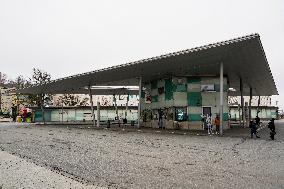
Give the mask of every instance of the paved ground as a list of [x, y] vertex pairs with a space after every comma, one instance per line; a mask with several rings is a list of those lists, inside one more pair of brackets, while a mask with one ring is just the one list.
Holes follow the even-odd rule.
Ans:
[[0, 150], [0, 184], [0, 188], [38, 188], [42, 189], [47, 188], [54, 188], [59, 187], [62, 189], [69, 189], [70, 187], [75, 188], [98, 189], [101, 187], [96, 187], [92, 185], [84, 184], [72, 179], [62, 175], [57, 174], [50, 170], [27, 161], [23, 159]]
[[[264, 129], [260, 131], [261, 139], [249, 139], [246, 130], [242, 130], [242, 134], [232, 137], [198, 136], [191, 134], [180, 135], [165, 133], [136, 132], [89, 129], [81, 129], [63, 126], [41, 126], [0, 123], [0, 142], [1, 156], [0, 186], [22, 188], [42, 188], [41, 185], [31, 185], [27, 180], [37, 180], [40, 174], [33, 174], [33, 170], [29, 176], [21, 174], [20, 170], [26, 167], [19, 162], [23, 160], [25, 164], [30, 162], [29, 166], [39, 166], [53, 176], [41, 179], [48, 189], [48, 183], [56, 182], [55, 177], [60, 175], [66, 179], [66, 183], [73, 181], [87, 187], [91, 185], [110, 188], [266, 188], [284, 188], [284, 121], [276, 122], [277, 133], [275, 142], [269, 140], [269, 132]], [[13, 171], [15, 176], [15, 182], [8, 181]], [[55, 188], [62, 188], [59, 181]], [[78, 188], [74, 183], [70, 188]], [[18, 169], [13, 166], [21, 164]], [[20, 160], [13, 159], [16, 155]], [[30, 177], [27, 179], [22, 177]]]
[[[284, 120], [278, 120], [280, 121], [276, 121], [276, 131], [275, 140], [279, 142], [284, 142]], [[270, 140], [270, 133], [269, 135], [270, 131], [269, 129], [267, 126], [265, 127], [260, 131], [262, 132], [259, 132], [259, 136], [263, 139], [268, 140]]]

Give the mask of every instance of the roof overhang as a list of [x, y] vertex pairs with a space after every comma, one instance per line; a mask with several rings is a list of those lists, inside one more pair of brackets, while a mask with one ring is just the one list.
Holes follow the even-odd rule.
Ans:
[[[17, 93], [23, 93], [38, 94], [42, 93], [55, 94], [73, 93], [78, 94], [87, 94], [86, 87], [89, 86], [139, 86], [139, 77], [142, 77], [143, 83], [149, 82], [155, 80], [175, 76], [219, 76], [219, 64], [223, 61], [224, 69], [224, 74], [228, 79], [228, 83], [230, 87], [237, 90], [229, 94], [234, 95], [240, 95], [240, 78], [242, 78], [244, 90], [243, 95], [248, 95], [251, 87], [253, 91], [253, 95], [269, 96], [278, 94], [276, 86], [271, 72], [258, 34], [250, 35], [229, 40], [195, 48], [185, 50], [124, 64], [94, 71], [54, 80], [48, 83], [18, 90]], [[98, 94], [100, 91], [93, 91], [93, 94]]]

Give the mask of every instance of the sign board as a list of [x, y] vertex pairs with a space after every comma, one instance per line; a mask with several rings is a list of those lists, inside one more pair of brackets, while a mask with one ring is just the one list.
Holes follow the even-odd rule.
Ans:
[[214, 84], [209, 84], [207, 85], [201, 85], [201, 91], [204, 92], [211, 91], [215, 91]]

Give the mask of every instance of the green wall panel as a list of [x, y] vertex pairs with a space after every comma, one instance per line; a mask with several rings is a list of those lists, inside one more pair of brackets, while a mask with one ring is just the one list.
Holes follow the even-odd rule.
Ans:
[[276, 120], [277, 116], [276, 112], [272, 111], [271, 112], [271, 118], [275, 118]]
[[154, 95], [156, 96], [152, 96], [152, 102], [158, 102], [158, 95]]
[[173, 87], [172, 80], [170, 79], [165, 79], [165, 100], [168, 101], [173, 99]]
[[[40, 110], [36, 110], [35, 115], [35, 120], [36, 122], [40, 122], [43, 121], [42, 116], [42, 111]], [[45, 120], [46, 122], [50, 122], [51, 120], [51, 111], [49, 110], [45, 110], [44, 113]]]
[[141, 91], [141, 98], [145, 98], [145, 92], [143, 91]]
[[188, 77], [187, 79], [187, 83], [200, 83], [201, 82], [201, 78], [199, 77]]
[[155, 79], [155, 81], [151, 81], [151, 89], [157, 89], [158, 87], [158, 83]]
[[[214, 88], [216, 92], [220, 92], [220, 85], [218, 84], [214, 84]], [[228, 85], [224, 84], [223, 89], [224, 92], [228, 91], [228, 87], [229, 89]]]
[[202, 106], [202, 97], [200, 92], [188, 92], [187, 95], [188, 101], [188, 105], [191, 106]]
[[82, 121], [84, 118], [84, 113], [82, 112], [77, 112], [76, 115], [76, 120], [78, 121]]
[[229, 119], [229, 114], [227, 113], [223, 113], [223, 121], [228, 121]]
[[188, 117], [189, 121], [201, 121], [201, 115], [199, 114], [189, 114]]
[[38, 122], [42, 121], [42, 113], [40, 111], [36, 111], [35, 114], [35, 122]]
[[187, 84], [176, 84], [178, 85], [174, 85], [173, 89], [175, 93], [176, 92], [187, 92]]

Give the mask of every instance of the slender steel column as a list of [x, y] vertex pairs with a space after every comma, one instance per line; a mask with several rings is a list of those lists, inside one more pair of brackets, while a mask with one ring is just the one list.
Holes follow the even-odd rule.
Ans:
[[249, 106], [249, 120], [250, 122], [252, 118], [251, 113], [251, 109], [252, 95], [252, 89], [250, 86], [250, 93]]
[[40, 95], [41, 99], [41, 103], [42, 117], [43, 122], [45, 125], [45, 118], [44, 114], [45, 116], [44, 105], [44, 94], [40, 94], [41, 96]]
[[115, 107], [116, 117], [119, 122], [118, 112], [117, 101], [114, 93], [113, 95], [113, 99], [115, 104]]
[[242, 125], [241, 118], [241, 112], [240, 114], [241, 110], [241, 107], [238, 103], [238, 107], [239, 119], [239, 125], [241, 126]]
[[224, 100], [223, 93], [224, 93], [223, 90], [224, 92], [223, 87], [223, 62], [220, 62], [220, 135], [223, 135], [223, 98]]
[[125, 119], [127, 119], [127, 114], [128, 108], [129, 94], [127, 94], [126, 104], [125, 115]]
[[139, 97], [138, 112], [138, 128], [140, 128], [140, 122], [141, 108], [141, 103], [142, 89], [142, 77], [140, 77], [139, 80]]
[[259, 115], [259, 111], [260, 101], [260, 99], [261, 101], [260, 96], [258, 96], [258, 100], [257, 111], [257, 117]]
[[62, 115], [61, 116], [62, 124], [63, 122], [63, 100], [61, 103], [62, 108], [61, 106], [62, 109], [61, 110]]
[[97, 127], [100, 127], [100, 103], [98, 99], [97, 102]]
[[91, 108], [91, 117], [92, 115], [93, 126], [95, 126], [95, 118], [94, 113], [93, 100], [93, 96], [91, 91], [91, 87], [89, 84], [89, 93]]
[[241, 102], [242, 116], [242, 125], [244, 128], [245, 122], [245, 114], [244, 105], [243, 90], [243, 85], [242, 78], [240, 78], [240, 86], [241, 98]]

